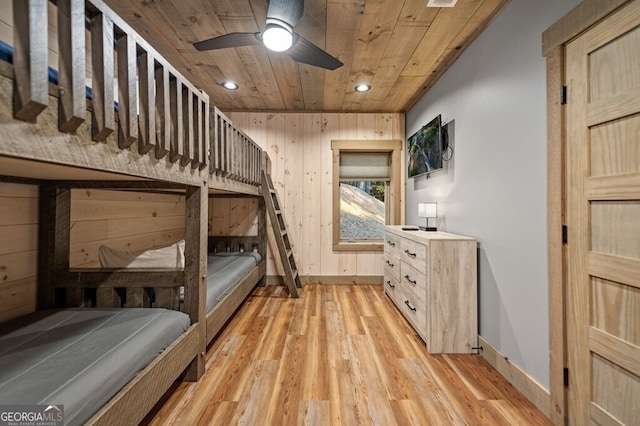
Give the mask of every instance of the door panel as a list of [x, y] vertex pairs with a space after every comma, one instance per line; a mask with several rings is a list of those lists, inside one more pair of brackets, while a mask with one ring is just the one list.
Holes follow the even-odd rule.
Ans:
[[637, 140], [640, 134], [640, 115], [636, 115], [609, 122], [590, 129], [590, 176], [595, 177], [640, 172], [640, 145]]
[[567, 45], [567, 79], [569, 99], [567, 106], [567, 221], [568, 228], [567, 317], [568, 358], [570, 379], [568, 393], [570, 424], [640, 424], [640, 1], [635, 1], [609, 17]]

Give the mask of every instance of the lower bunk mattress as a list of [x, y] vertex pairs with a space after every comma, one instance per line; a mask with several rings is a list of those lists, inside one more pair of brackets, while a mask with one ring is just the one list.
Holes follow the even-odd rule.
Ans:
[[190, 327], [189, 317], [184, 313], [162, 309], [79, 308], [75, 309], [38, 311], [0, 325], [0, 403], [5, 404], [16, 404], [63, 405], [65, 425], [83, 424], [106, 403], [140, 371], [145, 367]]
[[255, 268], [261, 262], [261, 256], [255, 252], [222, 252], [208, 255], [207, 278], [207, 300], [206, 307], [208, 313], [233, 290], [235, 286]]

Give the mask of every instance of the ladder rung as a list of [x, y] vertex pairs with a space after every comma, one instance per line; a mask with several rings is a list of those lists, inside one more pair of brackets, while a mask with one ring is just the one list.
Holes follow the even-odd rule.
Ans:
[[281, 210], [275, 210], [276, 215], [282, 215], [282, 214]]
[[281, 229], [281, 234], [284, 238], [285, 235], [287, 235], [287, 230], [285, 229]]

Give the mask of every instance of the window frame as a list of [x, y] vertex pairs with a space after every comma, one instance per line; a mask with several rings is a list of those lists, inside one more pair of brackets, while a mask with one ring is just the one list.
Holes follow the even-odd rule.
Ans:
[[401, 176], [402, 140], [331, 140], [331, 147], [333, 154], [332, 209], [332, 233], [333, 251], [383, 251], [383, 240], [373, 240], [365, 242], [357, 241], [340, 241], [340, 175], [339, 171], [340, 161], [340, 154], [344, 152], [359, 152], [363, 153], [374, 152], [384, 152], [389, 153], [391, 158], [390, 173], [390, 180], [388, 186], [388, 193], [385, 192], [385, 225], [401, 224]]

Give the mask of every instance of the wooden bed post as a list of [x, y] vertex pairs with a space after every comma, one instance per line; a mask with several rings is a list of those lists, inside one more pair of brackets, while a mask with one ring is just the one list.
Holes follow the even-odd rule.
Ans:
[[189, 315], [192, 324], [200, 323], [200, 329], [198, 345], [200, 351], [187, 370], [185, 377], [185, 381], [196, 381], [204, 374], [204, 357], [206, 350], [206, 288], [208, 209], [208, 185], [206, 181], [199, 187], [188, 186], [186, 191], [185, 210], [185, 269], [184, 312]]
[[38, 282], [37, 301], [38, 309], [52, 308], [56, 305], [54, 285], [57, 273], [68, 270], [69, 266], [70, 211], [71, 195], [71, 189], [59, 187], [51, 183], [46, 183], [39, 186], [39, 228], [38, 251]]

